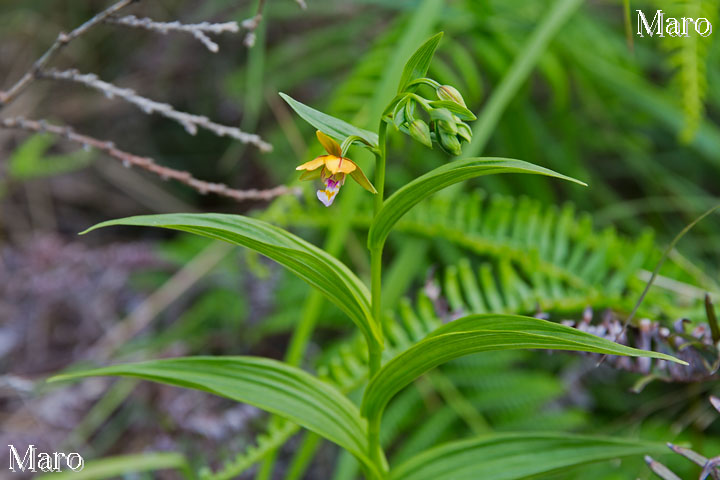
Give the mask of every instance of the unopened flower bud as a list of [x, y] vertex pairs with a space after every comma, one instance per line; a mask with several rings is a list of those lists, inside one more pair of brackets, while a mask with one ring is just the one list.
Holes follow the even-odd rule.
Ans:
[[398, 130], [407, 120], [405, 113], [405, 106], [403, 102], [399, 102], [396, 106], [393, 112], [393, 123]]
[[457, 122], [457, 135], [469, 143], [472, 138], [472, 130], [466, 123], [462, 122]]
[[409, 126], [409, 132], [412, 138], [413, 138], [429, 148], [432, 148], [432, 142], [428, 125], [422, 120], [416, 119]]
[[458, 139], [456, 135], [447, 133], [442, 130], [438, 130], [439, 143], [442, 148], [447, 152], [453, 155], [459, 155], [462, 153], [460, 141]]
[[449, 85], [443, 85], [436, 89], [436, 94], [440, 100], [449, 101], [453, 102], [462, 106], [467, 107], [462, 96], [458, 90], [453, 87]]
[[437, 123], [438, 129], [454, 135], [458, 133], [457, 128], [455, 117], [448, 109], [444, 108], [436, 108], [431, 111], [430, 116], [433, 121]]

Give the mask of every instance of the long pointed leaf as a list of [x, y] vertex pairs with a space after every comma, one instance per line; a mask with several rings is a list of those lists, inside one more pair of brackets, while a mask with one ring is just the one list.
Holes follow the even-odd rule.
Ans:
[[352, 402], [333, 387], [302, 370], [272, 359], [256, 357], [204, 357], [200, 356], [157, 360], [112, 366], [69, 373], [53, 377], [51, 381], [73, 379], [91, 376], [129, 376], [207, 392], [248, 404], [284, 417], [320, 435], [346, 449], [371, 468], [373, 464], [367, 457], [366, 423], [360, 416], [357, 408]]
[[354, 136], [360, 137], [373, 147], [377, 147], [378, 143], [378, 134], [354, 126], [346, 122], [312, 108], [294, 99], [288, 95], [281, 92], [279, 94], [298, 115], [317, 129], [342, 143], [347, 137]]
[[152, 226], [184, 231], [248, 247], [274, 260], [288, 268], [320, 291], [348, 315], [362, 331], [366, 338], [372, 338], [381, 343], [382, 338], [370, 313], [369, 294], [366, 286], [340, 261], [315, 246], [280, 228], [263, 221], [239, 215], [217, 214], [164, 214], [132, 217], [104, 222], [90, 228], [83, 233], [103, 227], [117, 225]]
[[495, 434], [451, 443], [428, 450], [405, 462], [391, 471], [390, 480], [474, 480], [479, 479], [512, 480], [545, 475], [587, 463], [664, 451], [663, 445], [628, 439], [574, 435], [565, 433], [543, 433], [530, 432], [526, 433]]
[[520, 173], [542, 175], [553, 177], [573, 182], [582, 185], [587, 185], [580, 181], [553, 171], [524, 161], [512, 159], [483, 157], [463, 159], [454, 161], [437, 168], [417, 178], [404, 186], [387, 199], [371, 226], [368, 237], [368, 244], [371, 249], [382, 245], [396, 222], [415, 205], [430, 195], [453, 184], [472, 178], [487, 175], [507, 173]]
[[573, 351], [581, 351], [605, 354], [655, 358], [687, 364], [668, 355], [631, 348], [564, 325], [529, 317], [510, 315], [485, 314], [468, 316], [442, 326], [425, 338], [388, 362], [371, 380], [365, 392], [361, 410], [366, 418], [375, 418], [381, 414], [389, 400], [399, 391], [414, 380], [431, 369], [458, 357], [478, 352], [504, 350], [531, 349], [551, 349]]
[[402, 73], [398, 88], [398, 93], [403, 92], [411, 81], [425, 76], [427, 72], [435, 52], [443, 35], [442, 31], [429, 39], [418, 48], [406, 63]]

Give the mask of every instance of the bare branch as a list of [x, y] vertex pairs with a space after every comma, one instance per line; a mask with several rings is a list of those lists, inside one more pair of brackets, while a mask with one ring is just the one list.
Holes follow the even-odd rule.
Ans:
[[12, 102], [37, 76], [41, 69], [45, 67], [58, 51], [72, 41], [83, 35], [92, 28], [114, 14], [138, 0], [121, 0], [99, 13], [72, 31], [68, 34], [61, 32], [55, 41], [51, 46], [14, 85], [5, 91], [0, 91], [0, 109]]
[[258, 3], [256, 13], [254, 16], [244, 20], [241, 24], [242, 28], [246, 29], [247, 31], [243, 41], [244, 45], [248, 48], [254, 46], [256, 39], [256, 34], [255, 32], [259, 25], [263, 17], [263, 12], [265, 4], [265, 0], [259, 0]]
[[235, 127], [222, 125], [211, 121], [208, 117], [177, 111], [172, 105], [151, 100], [137, 94], [134, 90], [127, 88], [121, 88], [99, 79], [95, 74], [83, 74], [74, 69], [61, 71], [54, 69], [38, 72], [37, 77], [58, 80], [76, 82], [101, 92], [108, 98], [118, 97], [134, 105], [147, 114], [157, 113], [181, 124], [189, 134], [195, 135], [199, 126], [219, 136], [225, 136], [237, 139], [241, 142], [254, 145], [264, 152], [272, 151], [272, 146], [257, 135], [244, 132]]
[[[106, 19], [106, 23], [108, 23], [153, 31], [162, 34], [166, 34], [170, 32], [180, 32], [189, 33], [204, 44], [207, 49], [214, 53], [218, 52], [219, 48], [217, 44], [210, 39], [206, 34], [220, 34], [225, 32], [236, 33], [241, 29], [238, 23], [234, 21], [222, 23], [217, 23], [203, 22], [195, 24], [183, 24], [178, 21], [168, 22], [158, 22], [148, 18], [138, 18], [132, 14], [121, 18], [110, 17]], [[241, 25], [249, 31], [251, 28], [245, 24], [247, 20]]]
[[255, 200], [270, 200], [278, 196], [289, 194], [299, 194], [298, 190], [283, 186], [265, 190], [252, 189], [248, 190], [237, 190], [220, 183], [207, 182], [194, 178], [189, 172], [177, 170], [159, 165], [153, 159], [136, 155], [120, 150], [111, 142], [107, 142], [85, 135], [76, 133], [72, 128], [50, 124], [42, 120], [31, 120], [20, 117], [15, 117], [0, 120], [0, 128], [17, 129], [39, 133], [47, 132], [61, 137], [67, 140], [81, 145], [85, 148], [94, 148], [120, 161], [127, 167], [135, 166], [159, 175], [162, 179], [172, 179], [189, 186], [202, 194], [211, 193], [231, 198], [238, 201]]

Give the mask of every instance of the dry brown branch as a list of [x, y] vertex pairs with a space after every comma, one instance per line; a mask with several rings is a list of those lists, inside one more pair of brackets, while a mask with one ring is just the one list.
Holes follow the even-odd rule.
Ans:
[[127, 88], [121, 88], [100, 79], [94, 74], [84, 74], [74, 69], [61, 71], [53, 69], [38, 72], [37, 77], [42, 78], [79, 83], [101, 92], [108, 98], [118, 97], [134, 105], [147, 114], [157, 113], [180, 123], [190, 135], [195, 135], [199, 126], [219, 136], [225, 136], [233, 138], [242, 142], [255, 145], [263, 152], [272, 151], [272, 146], [263, 140], [257, 135], [244, 132], [235, 127], [231, 127], [213, 122], [207, 117], [178, 111], [174, 109], [172, 105], [151, 100], [137, 94], [134, 90]]
[[55, 41], [51, 46], [14, 85], [5, 91], [0, 91], [0, 109], [9, 104], [36, 79], [37, 75], [41, 69], [45, 67], [58, 51], [75, 39], [83, 35], [92, 28], [131, 4], [140, 0], [120, 0], [87, 21], [67, 34], [61, 32]]
[[19, 117], [14, 117], [0, 120], [0, 128], [17, 129], [39, 133], [47, 132], [58, 136], [87, 148], [94, 148], [120, 161], [127, 167], [135, 166], [159, 175], [162, 179], [172, 179], [187, 185], [203, 194], [211, 193], [231, 198], [238, 201], [255, 200], [262, 200], [266, 201], [285, 194], [299, 194], [299, 190], [281, 186], [264, 190], [251, 189], [247, 190], [237, 190], [220, 183], [207, 182], [194, 178], [189, 172], [177, 170], [159, 165], [153, 159], [132, 154], [118, 149], [112, 142], [108, 142], [75, 132], [72, 128], [50, 124], [45, 121], [32, 120]]
[[[236, 21], [221, 23], [217, 23], [203, 22], [195, 24], [183, 24], [178, 21], [168, 22], [161, 22], [155, 21], [149, 18], [138, 18], [133, 15], [121, 17], [110, 17], [105, 20], [108, 23], [135, 28], [139, 28], [163, 34], [171, 32], [181, 32], [190, 34], [202, 43], [209, 50], [214, 53], [218, 52], [219, 46], [208, 37], [208, 34], [218, 34], [226, 32], [233, 33], [239, 32], [240, 27]], [[243, 28], [250, 30], [256, 28], [256, 23], [245, 23], [250, 21], [254, 21], [254, 18], [247, 20], [242, 23]]]

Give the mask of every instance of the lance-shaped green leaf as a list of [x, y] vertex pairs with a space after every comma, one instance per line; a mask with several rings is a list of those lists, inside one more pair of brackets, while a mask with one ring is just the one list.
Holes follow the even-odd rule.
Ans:
[[402, 73], [398, 88], [398, 93], [403, 92], [412, 81], [425, 76], [427, 72], [435, 52], [443, 35], [442, 31], [429, 39], [418, 48], [406, 63]]
[[566, 433], [546, 433], [529, 432], [494, 434], [461, 441], [453, 442], [430, 449], [408, 460], [392, 470], [389, 480], [474, 480], [478, 479], [511, 480], [540, 476], [563, 471], [583, 464], [651, 453], [662, 453], [666, 450], [661, 444], [629, 439], [575, 435]]
[[375, 468], [367, 456], [367, 435], [366, 422], [360, 417], [357, 407], [346, 397], [329, 384], [300, 369], [275, 360], [257, 357], [207, 357], [199, 356], [167, 359], [116, 365], [101, 368], [72, 372], [54, 377], [51, 381], [106, 375], [135, 377], [176, 386], [203, 391], [251, 405], [286, 418], [326, 438], [352, 453], [371, 469]]
[[456, 160], [435, 169], [417, 178], [404, 186], [387, 199], [371, 226], [368, 236], [368, 246], [372, 249], [382, 245], [396, 222], [415, 205], [425, 198], [438, 191], [453, 184], [476, 177], [487, 175], [509, 173], [519, 173], [541, 175], [562, 179], [586, 186], [583, 182], [536, 165], [519, 160], [503, 158], [480, 157]]
[[368, 289], [343, 263], [315, 246], [280, 228], [263, 221], [239, 215], [219, 214], [164, 214], [156, 215], [138, 216], [104, 222], [88, 229], [84, 233], [103, 227], [115, 225], [152, 226], [184, 231], [250, 248], [276, 261], [295, 273], [321, 292], [347, 314], [369, 340], [382, 343], [382, 336], [371, 314]]
[[590, 352], [604, 354], [656, 358], [686, 364], [666, 354], [636, 349], [566, 326], [537, 318], [511, 315], [482, 314], [464, 317], [438, 328], [424, 339], [392, 359], [372, 378], [365, 391], [361, 409], [366, 418], [376, 418], [381, 415], [388, 401], [399, 391], [417, 378], [433, 368], [456, 358], [469, 354], [488, 351], [527, 349], [546, 349]]
[[294, 99], [288, 95], [281, 92], [279, 94], [298, 115], [310, 124], [327, 135], [342, 143], [347, 137], [356, 136], [369, 146], [376, 149], [378, 145], [378, 134], [357, 127], [337, 118], [314, 109]]

